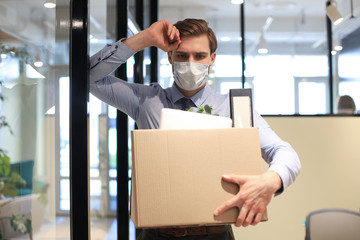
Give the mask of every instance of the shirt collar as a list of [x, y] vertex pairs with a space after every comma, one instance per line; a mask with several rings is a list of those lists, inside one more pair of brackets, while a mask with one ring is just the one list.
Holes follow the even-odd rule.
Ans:
[[[210, 88], [207, 83], [206, 86], [201, 90], [193, 96], [190, 98], [197, 108], [201, 106], [205, 101], [206, 100], [210, 93], [211, 88]], [[167, 89], [168, 95], [168, 97], [172, 100], [173, 104], [185, 96], [182, 94], [174, 83], [171, 87]]]

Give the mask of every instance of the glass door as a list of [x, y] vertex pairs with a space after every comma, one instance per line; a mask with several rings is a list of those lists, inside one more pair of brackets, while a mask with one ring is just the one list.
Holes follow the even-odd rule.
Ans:
[[[59, 76], [69, 76], [69, 2], [58, 1], [57, 6], [52, 0], [52, 4], [44, 4], [44, 1], [29, 1], [17, 0], [15, 1], [0, 1], [0, 96], [0, 116], [1, 121], [0, 134], [0, 213], [0, 239], [70, 239], [70, 222], [68, 217], [62, 216], [56, 211], [58, 203], [58, 187], [59, 140], [58, 117], [60, 111], [58, 105]], [[69, 190], [65, 188], [65, 193], [69, 196]]]

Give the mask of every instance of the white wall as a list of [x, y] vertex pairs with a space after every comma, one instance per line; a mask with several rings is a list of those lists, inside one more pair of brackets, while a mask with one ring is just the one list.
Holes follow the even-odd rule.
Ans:
[[302, 171], [296, 181], [281, 195], [274, 198], [268, 208], [269, 221], [245, 228], [233, 228], [236, 238], [241, 240], [254, 239], [279, 240], [303, 240], [305, 236], [305, 230], [303, 223], [308, 212], [321, 208], [332, 207], [346, 208], [351, 210], [360, 211], [360, 157], [359, 153], [360, 139], [360, 117], [335, 117], [264, 117], [281, 138], [289, 142], [297, 152], [302, 164]]

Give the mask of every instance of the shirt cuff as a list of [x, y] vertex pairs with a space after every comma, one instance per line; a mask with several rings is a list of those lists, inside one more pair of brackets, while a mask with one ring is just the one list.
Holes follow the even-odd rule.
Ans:
[[121, 42], [126, 38], [123, 38], [111, 45], [109, 45], [105, 47], [97, 53], [91, 57], [90, 62], [90, 64], [91, 68], [98, 64], [98, 63], [111, 57], [115, 59], [120, 62], [124, 62], [128, 59], [135, 54], [135, 52], [124, 44]]
[[292, 183], [289, 182], [291, 182], [288, 175], [288, 170], [282, 166], [270, 166], [268, 170], [268, 171], [272, 171], [276, 172], [279, 176], [282, 182], [282, 187], [275, 193], [275, 197], [276, 196], [280, 194]]

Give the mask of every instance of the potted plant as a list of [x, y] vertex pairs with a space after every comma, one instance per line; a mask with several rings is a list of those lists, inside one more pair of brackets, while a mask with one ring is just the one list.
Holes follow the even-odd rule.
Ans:
[[[10, 216], [1, 216], [1, 210], [7, 205], [11, 203], [14, 198], [18, 195], [18, 187], [25, 185], [25, 182], [21, 176], [16, 172], [11, 170], [11, 166], [10, 159], [5, 150], [0, 147], [0, 224], [4, 225], [3, 224], [4, 220], [9, 220], [12, 230], [19, 233], [24, 234], [29, 234], [31, 240], [32, 238], [32, 232], [31, 221], [28, 217], [23, 214], [14, 214]], [[20, 50], [16, 48], [12, 47], [7, 47], [0, 42], [0, 54], [12, 54], [16, 56], [20, 59], [28, 59], [28, 54], [22, 49]], [[8, 128], [8, 129], [12, 135], [11, 128], [6, 120], [5, 116], [0, 116], [0, 129], [4, 128]], [[4, 239], [2, 229], [4, 228], [0, 228], [0, 240]], [[0, 102], [5, 100], [4, 96], [0, 93]], [[0, 78], [0, 87], [2, 86], [2, 82]]]

